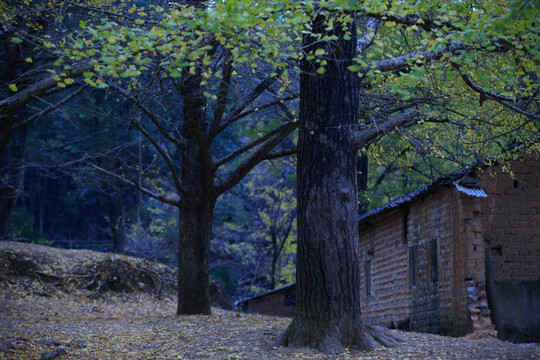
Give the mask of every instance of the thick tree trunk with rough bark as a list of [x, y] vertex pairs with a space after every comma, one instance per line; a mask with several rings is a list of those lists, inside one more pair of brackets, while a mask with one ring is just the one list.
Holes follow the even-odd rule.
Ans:
[[211, 314], [209, 288], [209, 261], [210, 243], [214, 203], [204, 203], [195, 197], [190, 199], [182, 202], [180, 209], [180, 229], [178, 253], [179, 266], [178, 277], [179, 282], [178, 293], [178, 303], [177, 314]]
[[[296, 309], [294, 320], [278, 341], [283, 345], [305, 346], [314, 347], [326, 353], [340, 353], [347, 347], [363, 350], [372, 350], [378, 346], [367, 326], [362, 322], [360, 307], [360, 261], [357, 220], [357, 188], [356, 165], [357, 148], [350, 141], [349, 130], [358, 123], [358, 75], [348, 70], [356, 53], [356, 24], [348, 24], [351, 40], [344, 40], [341, 26], [334, 23], [334, 33], [339, 39], [333, 42], [315, 42], [313, 37], [304, 35], [304, 45], [308, 53], [324, 46], [328, 64], [324, 74], [315, 74], [319, 65], [312, 61], [303, 61], [301, 65], [302, 72], [300, 82], [300, 121], [298, 145], [298, 223]], [[313, 33], [325, 34], [324, 16], [317, 16], [313, 22]]]
[[203, 151], [208, 151], [208, 147], [203, 146], [206, 126], [205, 99], [201, 85], [202, 76], [196, 75], [191, 75], [185, 69], [179, 89], [183, 97], [184, 103], [183, 137], [186, 144], [182, 152], [182, 183], [185, 193], [181, 195], [180, 209], [178, 259], [178, 314], [211, 314], [209, 290], [209, 256], [213, 214], [216, 198], [214, 192], [214, 171], [211, 156]]

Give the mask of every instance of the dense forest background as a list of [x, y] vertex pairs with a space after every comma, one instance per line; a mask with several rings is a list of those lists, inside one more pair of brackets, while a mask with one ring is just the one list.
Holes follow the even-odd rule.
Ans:
[[[182, 120], [188, 116], [181, 110], [187, 100], [175, 79], [192, 69], [185, 66], [178, 75], [169, 69], [167, 77], [151, 65], [161, 62], [160, 53], [155, 53], [140, 62], [152, 70], [141, 74], [134, 66], [122, 73], [123, 84], [107, 83], [87, 70], [84, 80], [58, 77], [58, 86], [34, 97], [33, 101], [9, 115], [17, 119], [7, 132], [4, 128], [0, 158], [0, 213], [2, 238], [67, 248], [80, 248], [127, 253], [176, 265], [179, 233], [179, 209], [170, 202], [160, 200], [177, 196], [176, 171], [182, 174], [183, 150], [179, 140], [163, 135], [180, 133]], [[231, 188], [217, 198], [211, 232], [210, 271], [232, 297], [246, 297], [294, 281], [296, 244], [296, 134], [293, 127], [285, 129], [286, 122], [294, 122], [298, 112], [298, 77], [289, 61], [276, 70], [263, 61], [235, 63], [234, 69], [227, 67], [230, 48], [225, 47], [203, 58], [204, 65], [222, 75], [205, 79], [206, 116], [215, 118], [227, 112], [230, 122], [216, 136], [209, 150], [221, 166], [216, 172], [216, 182], [234, 173], [276, 133], [283, 135], [243, 177], [230, 182]], [[430, 124], [419, 128], [410, 126], [382, 135], [358, 152], [356, 167], [359, 177], [359, 213], [367, 211], [428, 183], [447, 173], [501, 154], [511, 147], [532, 150], [537, 146], [537, 116], [523, 126], [512, 125], [519, 116], [478, 98], [451, 70], [443, 74], [424, 68], [422, 61], [413, 59], [403, 72], [393, 71], [386, 77], [375, 73], [378, 82], [364, 87], [359, 112], [364, 120], [414, 107], [430, 109], [419, 122]], [[45, 1], [19, 2], [3, 1], [1, 5], [6, 14], [0, 35], [0, 85], [3, 99], [24, 91], [63, 64], [47, 44], [61, 43], [66, 36], [78, 52], [93, 47], [82, 32], [93, 25], [104, 33], [103, 45], [116, 45], [114, 25], [99, 25], [102, 17], [132, 23], [132, 16], [138, 15], [137, 26], [159, 15], [158, 4], [167, 10], [168, 2], [153, 1], [72, 3], [63, 8]], [[392, 51], [399, 53], [409, 46], [389, 25], [381, 30], [374, 57]], [[494, 55], [484, 58], [470, 57], [468, 65], [475, 68], [495, 66], [501, 60]], [[538, 88], [523, 78], [524, 98], [537, 96]], [[506, 126], [488, 127], [504, 117]], [[222, 97], [224, 79], [228, 81], [227, 97]], [[156, 12], [142, 15], [142, 9], [148, 7]], [[440, 85], [454, 78], [454, 87]], [[414, 43], [421, 38], [406, 33]], [[248, 51], [240, 42], [238, 48]]]

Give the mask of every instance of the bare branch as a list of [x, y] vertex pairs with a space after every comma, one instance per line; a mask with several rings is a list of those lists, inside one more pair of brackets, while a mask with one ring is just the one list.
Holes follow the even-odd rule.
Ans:
[[161, 124], [159, 120], [154, 113], [147, 108], [136, 98], [123, 89], [111, 82], [107, 82], [108, 86], [120, 94], [125, 98], [129, 100], [145, 114], [152, 122], [163, 136], [170, 141], [180, 148], [185, 148], [185, 142], [171, 135]]
[[89, 164], [89, 166], [100, 172], [113, 178], [144, 193], [144, 194], [157, 200], [178, 207], [180, 204], [180, 200], [174, 200], [158, 194], [140, 185], [138, 182], [127, 179], [115, 173], [102, 168], [94, 164]]
[[153, 146], [160, 155], [165, 162], [171, 173], [174, 182], [177, 189], [182, 195], [186, 195], [186, 191], [180, 183], [180, 179], [177, 173], [173, 163], [171, 159], [168, 155], [165, 149], [163, 149], [153, 137], [150, 133], [149, 133], [142, 127], [140, 123], [133, 119], [131, 119], [131, 122], [138, 130]]
[[227, 114], [220, 125], [218, 133], [224, 130], [228, 126], [240, 118], [246, 115], [242, 115], [244, 110], [269, 88], [279, 77], [281, 72], [279, 72], [276, 76], [272, 77], [273, 78], [268, 77], [257, 85], [231, 112]]
[[29, 118], [24, 121], [13, 126], [12, 131], [17, 131], [34, 122], [46, 115], [56, 110], [76, 97], [83, 91], [89, 87], [87, 85], [83, 85], [78, 89], [68, 96], [55, 104], [52, 105], [46, 109], [35, 115]]
[[[229, 125], [235, 121], [262, 110], [275, 106], [281, 106], [284, 102], [293, 100], [298, 98], [298, 95], [294, 94], [296, 95], [291, 95], [285, 98], [280, 99], [249, 110], [247, 110], [230, 119]], [[289, 114], [287, 116], [290, 118]]]
[[269, 152], [265, 158], [263, 159], [266, 160], [271, 160], [293, 155], [297, 154], [297, 148], [292, 148], [290, 149], [283, 150], [281, 151]]
[[[187, 193], [181, 184], [180, 180], [173, 163], [167, 152], [163, 149], [150, 133], [145, 130], [139, 122], [131, 118], [131, 122], [137, 129], [153, 146], [165, 162], [171, 173], [176, 189], [183, 195]], [[135, 98], [119, 87], [111, 83], [107, 82], [108, 85], [114, 90], [120, 93], [121, 95], [130, 100], [149, 117], [160, 132], [162, 134], [168, 139], [174, 142], [179, 147], [185, 146], [179, 140], [174, 138], [164, 129], [160, 125], [158, 120], [153, 113], [149, 111], [146, 107]]]
[[287, 137], [292, 131], [298, 127], [298, 122], [290, 122], [283, 125], [280, 131], [262, 145], [259, 149], [242, 162], [230, 176], [218, 185], [217, 184], [215, 194], [218, 196], [231, 188], [235, 185], [252, 169], [258, 164], [264, 160], [265, 160], [271, 150]]
[[[245, 146], [230, 154], [221, 159], [216, 162], [216, 168], [217, 168], [225, 164], [239, 156], [243, 154], [257, 146], [271, 138], [277, 134], [283, 131], [283, 129], [287, 129], [291, 127], [291, 123], [286, 123], [277, 127], [263, 136]], [[296, 125], [291, 131], [298, 127], [298, 121], [292, 124]]]
[[229, 93], [230, 86], [233, 68], [232, 64], [229, 60], [230, 55], [227, 49], [226, 52], [223, 67], [223, 77], [220, 84], [220, 88], [218, 94], [217, 104], [209, 131], [208, 136], [209, 139], [214, 139], [217, 134], [219, 127], [220, 123], [222, 122], [226, 107], [227, 100]]

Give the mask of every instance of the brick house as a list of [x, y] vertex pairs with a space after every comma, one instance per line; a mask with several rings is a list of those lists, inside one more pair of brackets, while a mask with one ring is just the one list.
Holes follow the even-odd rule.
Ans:
[[[530, 158], [510, 163], [513, 176], [502, 171], [500, 166], [480, 166], [468, 171], [454, 173], [361, 216], [359, 220], [359, 243], [362, 262], [361, 286], [362, 316], [367, 322], [405, 329], [458, 336], [471, 333], [475, 335], [489, 334], [519, 342], [540, 341], [540, 160]], [[291, 291], [295, 287], [291, 285], [283, 290], [246, 300], [241, 304], [245, 310], [270, 314], [291, 314]]]
[[418, 331], [457, 335], [498, 332], [498, 337], [522, 342], [531, 341], [540, 342], [540, 160], [530, 159], [512, 162], [511, 167], [514, 176], [503, 172], [499, 166], [478, 168], [453, 174], [379, 208], [365, 214], [359, 220], [361, 257], [363, 261], [361, 281], [363, 318], [369, 322]]

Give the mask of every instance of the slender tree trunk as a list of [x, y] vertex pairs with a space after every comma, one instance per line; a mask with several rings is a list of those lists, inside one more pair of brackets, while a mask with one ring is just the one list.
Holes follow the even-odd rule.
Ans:
[[[19, 192], [23, 183], [24, 173], [24, 169], [15, 169], [0, 175], [0, 240], [9, 240], [13, 238], [12, 227], [12, 213], [15, 208]], [[0, 155], [0, 167], [4, 164], [8, 164], [11, 159], [11, 157], [8, 150], [4, 155]]]
[[16, 195], [14, 195], [13, 188], [7, 185], [0, 185], [0, 240], [10, 240], [12, 237], [12, 228], [11, 224], [12, 220], [12, 213], [16, 203]]
[[279, 257], [279, 253], [277, 239], [277, 234], [273, 233], [271, 234], [272, 244], [272, 253], [271, 274], [271, 279], [270, 288], [271, 290], [275, 289], [276, 285], [276, 270], [277, 262]]
[[126, 241], [124, 208], [122, 194], [120, 191], [116, 191], [109, 196], [109, 220], [115, 251], [117, 253], [123, 253], [125, 250]]
[[[312, 61], [302, 61], [300, 84], [300, 123], [298, 145], [298, 239], [296, 301], [296, 313], [292, 323], [281, 338], [282, 344], [315, 347], [326, 353], [339, 353], [344, 351], [344, 346], [370, 351], [378, 346], [360, 317], [360, 261], [357, 220], [357, 190], [356, 163], [357, 149], [348, 142], [348, 130], [358, 121], [358, 76], [347, 69], [356, 54], [356, 24], [348, 24], [351, 40], [344, 40], [341, 25], [334, 24], [335, 29], [332, 33], [338, 36], [339, 40], [323, 43], [314, 43], [314, 37], [304, 36], [304, 46], [308, 52], [324, 46], [328, 63], [324, 74], [315, 74], [319, 65]], [[313, 33], [326, 34], [323, 16], [317, 16], [313, 23]]]

